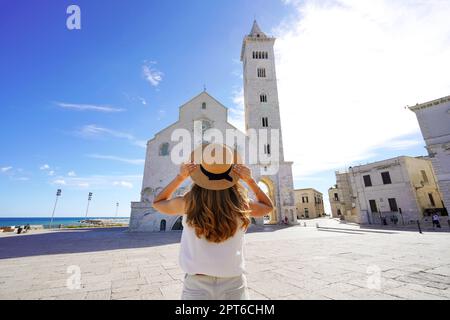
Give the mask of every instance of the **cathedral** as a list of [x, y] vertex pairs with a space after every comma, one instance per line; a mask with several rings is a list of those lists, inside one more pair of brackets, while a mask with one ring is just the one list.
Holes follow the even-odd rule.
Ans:
[[[203, 131], [214, 128], [225, 134], [228, 129], [238, 133], [245, 142], [246, 149], [250, 144], [250, 133], [263, 129], [270, 129], [270, 132], [277, 132], [275, 144], [269, 133], [268, 143], [263, 146], [265, 154], [277, 153], [277, 158], [268, 162], [261, 161], [251, 162], [246, 162], [251, 168], [255, 179], [259, 184], [263, 184], [269, 196], [273, 201], [275, 208], [267, 219], [262, 218], [252, 219], [252, 223], [260, 225], [265, 223], [275, 224], [287, 221], [291, 224], [297, 224], [297, 217], [295, 211], [292, 170], [292, 162], [286, 162], [284, 158], [274, 52], [275, 38], [267, 36], [254, 21], [250, 34], [244, 37], [242, 45], [241, 60], [243, 67], [245, 115], [245, 133], [240, 131], [228, 122], [228, 109], [213, 97], [205, 91], [194, 97], [180, 107], [178, 121], [156, 134], [147, 144], [146, 157], [140, 202], [132, 202], [129, 230], [134, 232], [181, 230], [181, 216], [172, 216], [161, 214], [152, 208], [152, 202], [154, 198], [179, 172], [179, 164], [175, 164], [171, 159], [170, 154], [176, 143], [172, 141], [172, 134], [177, 129], [184, 129], [194, 134], [196, 124], [200, 123]], [[178, 190], [176, 194], [182, 194], [189, 190], [191, 181], [189, 181]], [[236, 148], [242, 152], [235, 144], [229, 145]]]

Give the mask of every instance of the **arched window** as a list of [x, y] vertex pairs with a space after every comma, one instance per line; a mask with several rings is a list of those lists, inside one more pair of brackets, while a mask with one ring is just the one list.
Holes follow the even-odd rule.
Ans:
[[265, 94], [260, 94], [260, 102], [262, 103], [266, 103], [267, 101], [267, 95]]
[[262, 120], [262, 126], [265, 128], [269, 127], [268, 117], [263, 117]]
[[210, 121], [206, 120], [202, 120], [202, 133], [203, 133], [209, 129], [212, 128], [212, 125]]
[[257, 71], [257, 76], [260, 78], [265, 78], [266, 76], [266, 69], [264, 68], [258, 68]]
[[165, 143], [161, 144], [159, 151], [159, 155], [162, 156], [168, 156], [169, 154], [169, 143]]
[[202, 105], [202, 109], [206, 109], [206, 102], [203, 102]]
[[160, 230], [161, 232], [165, 232], [166, 230], [166, 220], [162, 219], [164, 220], [161, 220], [160, 226]]

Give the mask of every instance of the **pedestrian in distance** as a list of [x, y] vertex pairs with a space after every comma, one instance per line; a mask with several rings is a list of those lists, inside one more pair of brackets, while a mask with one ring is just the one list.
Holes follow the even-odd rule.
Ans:
[[438, 214], [435, 212], [432, 217], [432, 220], [433, 228], [438, 227], [436, 228], [441, 228], [440, 222], [440, 218]]

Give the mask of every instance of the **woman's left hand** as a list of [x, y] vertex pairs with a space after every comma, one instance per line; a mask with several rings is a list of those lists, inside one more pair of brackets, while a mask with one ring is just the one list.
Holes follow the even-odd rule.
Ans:
[[244, 165], [238, 164], [237, 164], [233, 166], [233, 170], [239, 177], [241, 179], [245, 182], [248, 182], [253, 180], [252, 173], [250, 168]]

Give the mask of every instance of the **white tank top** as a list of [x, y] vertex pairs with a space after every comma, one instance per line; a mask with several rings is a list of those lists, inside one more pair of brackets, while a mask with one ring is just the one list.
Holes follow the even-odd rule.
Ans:
[[187, 224], [187, 217], [185, 214], [182, 220], [183, 228], [179, 258], [181, 267], [184, 272], [188, 274], [201, 274], [218, 277], [234, 277], [242, 275], [245, 271], [245, 264], [243, 250], [245, 239], [244, 240], [245, 232], [242, 228], [238, 228], [234, 236], [221, 243], [216, 243], [210, 242], [203, 238], [198, 238], [195, 233], [195, 229]]

